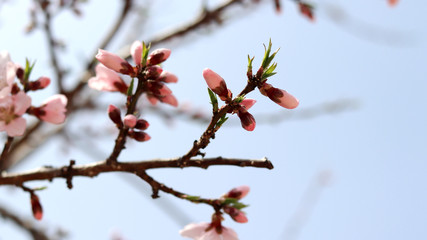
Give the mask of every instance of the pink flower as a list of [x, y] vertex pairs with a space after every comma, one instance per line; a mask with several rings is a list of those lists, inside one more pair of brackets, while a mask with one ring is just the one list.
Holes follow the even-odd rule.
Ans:
[[156, 65], [161, 63], [168, 59], [171, 53], [171, 51], [170, 49], [162, 48], [160, 49], [154, 50], [148, 57], [147, 61], [147, 65]]
[[217, 228], [211, 227], [210, 223], [203, 222], [201, 223], [196, 223], [198, 224], [193, 223], [189, 224], [183, 228], [180, 232], [181, 236], [191, 238], [195, 240], [238, 240], [238, 237], [236, 232], [230, 228], [225, 228], [227, 227], [220, 226], [219, 230], [220, 232], [218, 234]]
[[232, 95], [230, 90], [228, 90], [225, 82], [223, 78], [219, 75], [210, 69], [206, 67], [203, 71], [203, 76], [209, 88], [220, 97], [220, 99], [224, 101], [229, 100], [231, 99]]
[[96, 57], [98, 61], [108, 68], [122, 74], [132, 75], [134, 72], [133, 68], [128, 62], [117, 55], [102, 49], [99, 49], [97, 54]]
[[247, 195], [250, 190], [250, 187], [246, 185], [244, 185], [234, 188], [228, 192], [228, 193], [223, 196], [227, 198], [232, 198], [239, 199], [239, 200], [243, 198]]
[[288, 109], [292, 109], [296, 108], [299, 104], [299, 101], [293, 96], [284, 90], [277, 88], [273, 87], [272, 85], [267, 83], [263, 83], [263, 85], [259, 89], [262, 94], [269, 97], [271, 100], [283, 107]]
[[14, 80], [16, 73], [17, 68], [16, 66], [10, 59], [9, 53], [6, 51], [1, 51], [0, 54], [0, 97], [3, 97], [11, 93], [11, 86]]
[[178, 106], [178, 102], [174, 95], [170, 94], [171, 95], [168, 95], [161, 97], [158, 98], [161, 102], [166, 103], [172, 106], [176, 107]]
[[123, 81], [117, 73], [108, 68], [101, 64], [98, 64], [95, 69], [96, 73], [96, 76], [89, 79], [88, 83], [89, 87], [101, 91], [117, 91], [122, 93], [126, 93], [128, 88], [127, 84]]
[[50, 97], [44, 101], [42, 106], [38, 108], [38, 112], [37, 117], [44, 121], [55, 124], [60, 124], [64, 122], [66, 118], [66, 114], [65, 116], [66, 111], [67, 99], [65, 95], [59, 94], [57, 94]]
[[22, 91], [21, 91], [14, 95], [8, 95], [0, 98], [0, 131], [6, 131], [8, 135], [12, 137], [17, 136], [21, 136], [25, 132], [26, 124], [25, 119], [21, 117], [27, 110], [31, 104], [31, 98]]
[[142, 43], [139, 41], [135, 41], [131, 46], [130, 50], [132, 58], [133, 58], [134, 62], [136, 65], [140, 65], [142, 60], [142, 48], [143, 50]]

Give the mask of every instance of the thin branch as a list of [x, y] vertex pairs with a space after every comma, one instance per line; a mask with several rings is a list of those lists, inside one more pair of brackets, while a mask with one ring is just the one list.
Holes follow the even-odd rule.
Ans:
[[9, 150], [13, 142], [14, 138], [9, 136], [8, 136], [3, 148], [2, 152], [0, 156], [0, 171], [2, 170], [2, 166], [6, 163]]
[[10, 211], [6, 208], [2, 206], [0, 206], [0, 214], [3, 218], [11, 220], [14, 223], [18, 226], [26, 231], [31, 235], [34, 240], [49, 240], [50, 238], [41, 230], [36, 228], [32, 221], [22, 219]]
[[[114, 164], [109, 164], [105, 161], [82, 165], [73, 166], [72, 164], [57, 168], [48, 167], [44, 167], [27, 172], [19, 173], [10, 173], [2, 172], [0, 178], [0, 185], [14, 185], [21, 186], [25, 182], [40, 180], [48, 180], [50, 181], [56, 178], [63, 178], [68, 180], [75, 176], [94, 177], [102, 173], [113, 172], [127, 172], [133, 174], [150, 169], [163, 168], [181, 168], [181, 158], [175, 158], [173, 159], [154, 159], [149, 161], [129, 162], [117, 162]], [[216, 157], [218, 158], [193, 159], [187, 162], [185, 167], [196, 167], [206, 169], [211, 166], [225, 165], [230, 166], [249, 167], [273, 169], [272, 163], [267, 159], [241, 159]]]

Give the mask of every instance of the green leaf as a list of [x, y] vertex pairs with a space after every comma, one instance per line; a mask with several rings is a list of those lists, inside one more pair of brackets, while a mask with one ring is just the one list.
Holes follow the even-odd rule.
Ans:
[[243, 96], [236, 97], [234, 100], [236, 103], [240, 103], [245, 99], [245, 95], [241, 95]]
[[32, 71], [35, 64], [35, 62], [32, 64], [30, 64], [30, 62], [27, 58], [26, 60], [26, 64], [24, 72], [24, 81], [25, 83], [28, 82], [29, 77]]
[[265, 45], [264, 44], [265, 52], [262, 63], [261, 67], [262, 66], [264, 69], [267, 68], [268, 64], [267, 62], [270, 61], [271, 63], [271, 60], [269, 60], [271, 49], [272, 45], [271, 40], [270, 38], [268, 47], [267, 49]]
[[255, 57], [255, 56], [251, 58], [250, 57], [248, 54], [248, 67], [247, 72], [252, 72], [252, 64]]
[[146, 42], [142, 42], [143, 47], [142, 52], [141, 65], [144, 67], [146, 64], [148, 56], [149, 51], [151, 47], [151, 43], [148, 44], [148, 46], [144, 43]]
[[47, 186], [41, 186], [43, 187], [38, 187], [31, 190], [35, 191], [41, 191], [47, 189]]
[[218, 100], [215, 93], [210, 89], [208, 88], [207, 87], [209, 95], [211, 102], [211, 103], [213, 107], [213, 111], [214, 113], [218, 111]]
[[226, 114], [224, 114], [217, 123], [215, 128], [220, 128], [228, 119], [228, 117], [226, 117]]
[[127, 96], [132, 96], [133, 92], [134, 84], [134, 78], [132, 78], [132, 79], [129, 86], [127, 90]]

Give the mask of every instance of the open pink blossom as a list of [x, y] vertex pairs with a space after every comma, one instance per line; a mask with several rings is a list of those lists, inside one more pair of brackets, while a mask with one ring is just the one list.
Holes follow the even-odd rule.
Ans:
[[3, 97], [11, 93], [11, 87], [15, 77], [17, 68], [16, 66], [10, 59], [9, 53], [6, 51], [1, 51], [0, 54], [0, 97]]
[[50, 97], [44, 101], [42, 106], [38, 109], [39, 113], [36, 115], [42, 120], [51, 123], [56, 124], [60, 124], [64, 122], [66, 118], [66, 114], [65, 116], [66, 111], [67, 99], [65, 95], [59, 94], [57, 94]]
[[102, 49], [99, 49], [97, 55], [96, 54], [96, 59], [108, 68], [122, 74], [129, 74], [127, 75], [133, 74], [133, 67], [125, 60], [117, 55]]
[[232, 96], [231, 91], [227, 89], [226, 83], [222, 77], [212, 70], [206, 67], [203, 71], [203, 76], [209, 88], [220, 97], [220, 99], [224, 101], [229, 100], [230, 100]]
[[179, 232], [181, 236], [190, 238], [196, 240], [238, 240], [238, 238], [237, 234], [233, 229], [224, 227], [221, 226], [220, 231], [220, 233], [217, 232], [216, 228], [212, 227], [210, 223], [203, 222], [201, 223], [192, 223], [187, 225]]
[[263, 85], [259, 89], [262, 94], [268, 97], [273, 101], [283, 107], [288, 109], [292, 109], [296, 108], [299, 104], [299, 103], [298, 99], [297, 99], [286, 91], [278, 88], [273, 87], [272, 85], [267, 83], [263, 83]]
[[117, 91], [122, 93], [126, 93], [128, 88], [127, 84], [123, 81], [117, 73], [101, 64], [98, 64], [95, 69], [96, 73], [96, 76], [89, 79], [88, 84], [91, 88], [101, 91], [110, 91], [112, 92]]
[[27, 110], [31, 104], [31, 98], [22, 91], [21, 91], [14, 95], [8, 95], [0, 98], [0, 131], [6, 131], [9, 136], [13, 137], [17, 136], [21, 136], [25, 132], [26, 126], [26, 120], [21, 117]]

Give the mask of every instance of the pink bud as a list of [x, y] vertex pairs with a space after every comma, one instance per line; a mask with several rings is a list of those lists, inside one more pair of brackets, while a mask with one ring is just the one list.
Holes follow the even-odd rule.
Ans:
[[130, 51], [135, 64], [138, 65], [142, 64], [141, 63], [142, 57], [142, 43], [139, 41], [135, 41], [131, 46]]
[[227, 206], [225, 207], [224, 208], [224, 212], [225, 212], [230, 215], [231, 218], [237, 222], [241, 223], [245, 223], [248, 222], [248, 218], [247, 218], [245, 213], [236, 208]]
[[33, 91], [43, 89], [47, 87], [50, 83], [50, 78], [44, 76], [35, 81], [29, 82], [29, 89]]
[[250, 189], [250, 187], [245, 185], [244, 185], [234, 188], [228, 192], [225, 196], [225, 197], [230, 198], [241, 199], [247, 195]]
[[149, 65], [156, 65], [161, 63], [165, 61], [170, 56], [171, 52], [171, 50], [170, 49], [162, 48], [160, 49], [155, 50], [148, 56], [147, 63]]
[[242, 127], [246, 130], [248, 131], [252, 131], [255, 129], [256, 123], [254, 118], [253, 115], [252, 115], [242, 107], [243, 108], [239, 108], [237, 114], [240, 119]]
[[130, 130], [129, 133], [129, 137], [130, 137], [136, 140], [137, 141], [142, 142], [150, 140], [151, 138], [147, 133], [143, 132]]
[[99, 48], [98, 54], [96, 56], [97, 60], [102, 63], [106, 67], [119, 73], [125, 74], [129, 74], [128, 75], [133, 73], [133, 69], [131, 65], [126, 61], [117, 55]]
[[109, 105], [108, 110], [108, 114], [111, 120], [119, 127], [121, 127], [123, 124], [121, 118], [121, 113], [119, 108], [118, 108], [113, 105]]
[[148, 81], [147, 83], [147, 87], [151, 93], [152, 94], [156, 96], [163, 96], [170, 95], [172, 92], [164, 83], [155, 81]]
[[146, 68], [145, 72], [147, 80], [148, 79], [155, 80], [159, 77], [162, 72], [163, 71], [161, 67], [157, 65], [153, 65]]
[[43, 215], [43, 210], [38, 197], [36, 194], [32, 193], [31, 194], [31, 203], [33, 215], [35, 219], [40, 220], [42, 219]]
[[283, 107], [288, 109], [292, 109], [296, 108], [299, 104], [299, 101], [293, 96], [284, 90], [278, 88], [272, 87], [273, 86], [267, 83], [264, 83], [260, 89], [259, 89], [262, 94], [269, 97], [271, 100]]
[[136, 122], [135, 126], [133, 127], [136, 129], [142, 130], [146, 130], [149, 126], [149, 124], [146, 120], [142, 119], [138, 119]]
[[67, 97], [66, 99], [65, 95], [59, 94], [57, 94], [52, 96], [45, 100], [43, 104], [40, 108], [40, 113], [38, 117], [42, 120], [51, 123], [56, 124], [60, 124], [64, 122], [66, 117], [65, 112], [66, 114]]
[[133, 115], [131, 114], [129, 114], [125, 116], [123, 121], [125, 126], [129, 128], [134, 128], [137, 122], [137, 118]]
[[160, 81], [168, 83], [174, 83], [178, 82], [178, 80], [177, 76], [167, 71], [163, 71], [160, 75], [157, 80]]
[[231, 91], [228, 90], [225, 82], [223, 78], [219, 75], [210, 69], [206, 67], [203, 71], [203, 76], [210, 89], [219, 96], [221, 100], [225, 101], [231, 99]]

